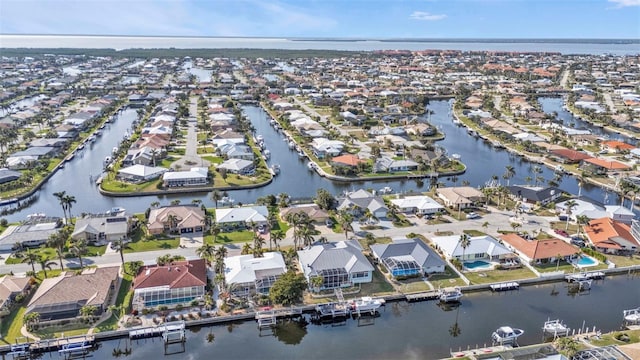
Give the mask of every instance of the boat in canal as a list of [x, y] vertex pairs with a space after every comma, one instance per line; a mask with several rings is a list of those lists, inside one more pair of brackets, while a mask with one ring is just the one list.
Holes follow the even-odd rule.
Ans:
[[351, 310], [357, 313], [364, 312], [374, 312], [383, 305], [384, 305], [385, 301], [384, 299], [378, 299], [367, 296], [351, 301]]
[[554, 338], [564, 336], [568, 336], [570, 332], [570, 328], [564, 324], [561, 320], [558, 319], [554, 320], [549, 320], [544, 323], [543, 328], [543, 334], [546, 336], [550, 336]]
[[493, 342], [498, 344], [513, 343], [517, 342], [517, 338], [524, 334], [524, 330], [516, 328], [513, 328], [509, 326], [501, 326], [492, 333], [491, 337]]
[[636, 308], [637, 309], [624, 310], [623, 313], [624, 320], [629, 323], [635, 324], [639, 324], [640, 322], [640, 307]]
[[270, 173], [274, 176], [276, 176], [280, 173], [280, 169], [281, 169], [279, 164], [273, 164], [269, 169]]
[[448, 288], [441, 289], [439, 292], [439, 298], [440, 302], [446, 303], [459, 302], [463, 295], [461, 290], [460, 287], [446, 287]]
[[315, 308], [317, 315], [323, 318], [326, 317], [330, 317], [334, 318], [339, 317], [346, 317], [348, 314], [348, 309], [345, 303], [337, 302], [329, 302], [331, 303], [318, 304]]

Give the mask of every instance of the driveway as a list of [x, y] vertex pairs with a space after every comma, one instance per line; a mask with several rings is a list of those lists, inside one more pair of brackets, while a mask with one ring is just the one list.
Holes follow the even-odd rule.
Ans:
[[180, 246], [184, 248], [195, 248], [199, 247], [203, 245], [203, 234], [201, 233], [184, 233], [186, 234], [181, 234], [180, 239]]

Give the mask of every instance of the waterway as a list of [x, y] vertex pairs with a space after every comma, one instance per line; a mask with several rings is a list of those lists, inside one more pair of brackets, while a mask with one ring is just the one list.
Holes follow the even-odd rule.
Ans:
[[[316, 359], [436, 359], [450, 356], [450, 352], [463, 348], [490, 345], [492, 332], [500, 326], [507, 325], [525, 330], [518, 342], [521, 346], [542, 342], [542, 324], [549, 319], [560, 319], [573, 329], [588, 328], [592, 330], [594, 326], [604, 332], [621, 329], [623, 310], [637, 307], [640, 296], [640, 278], [621, 275], [596, 282], [590, 291], [577, 294], [570, 292], [565, 283], [546, 284], [522, 288], [518, 291], [503, 293], [467, 293], [458, 307], [443, 309], [433, 301], [417, 303], [396, 302], [387, 304], [370, 326], [358, 326], [358, 321], [349, 319], [343, 326], [305, 324], [290, 324], [272, 334], [268, 331], [259, 332], [254, 321], [199, 328], [187, 333], [186, 352], [165, 357], [162, 343], [159, 339], [135, 341], [131, 344], [125, 339], [104, 342], [98, 350], [92, 354], [95, 360], [111, 359], [113, 349], [128, 346], [133, 349], [128, 359], [151, 359], [155, 358], [178, 359], [222, 358], [227, 359], [286, 359], [293, 358]], [[460, 332], [455, 338], [450, 332], [456, 321]], [[179, 349], [179, 345], [170, 345], [169, 352]], [[207, 338], [210, 333], [214, 335], [214, 342], [208, 342]]]
[[[117, 206], [125, 208], [131, 212], [143, 212], [151, 202], [158, 201], [165, 205], [178, 198], [183, 203], [189, 203], [194, 199], [201, 199], [206, 206], [215, 205], [207, 193], [180, 195], [151, 196], [132, 198], [112, 198], [101, 195], [92, 180], [100, 173], [103, 159], [122, 138], [137, 115], [135, 110], [128, 109], [123, 112], [91, 149], [87, 148], [83, 156], [78, 156], [62, 170], [57, 172], [39, 192], [37, 201], [31, 207], [5, 217], [10, 221], [21, 221], [30, 213], [44, 213], [53, 215], [61, 213], [60, 206], [52, 193], [63, 190], [77, 198], [72, 210], [75, 215], [84, 212], [101, 212]], [[363, 188], [376, 190], [389, 185], [396, 192], [426, 191], [429, 185], [427, 180], [420, 187], [416, 181], [404, 179], [392, 181], [363, 181], [351, 183], [332, 182], [308, 170], [306, 162], [299, 159], [297, 154], [289, 149], [281, 134], [269, 125], [269, 115], [257, 106], [242, 106], [244, 111], [256, 129], [256, 133], [264, 137], [266, 146], [271, 152], [270, 164], [277, 163], [281, 166], [281, 173], [268, 185], [260, 188], [227, 192], [236, 202], [253, 203], [259, 197], [271, 194], [287, 193], [293, 198], [312, 198], [321, 187], [337, 195], [349, 190]], [[516, 173], [509, 184], [525, 184], [527, 175], [533, 177], [534, 168], [539, 165], [543, 177], [548, 181], [556, 175], [544, 166], [532, 163], [505, 150], [496, 149], [481, 139], [470, 136], [464, 127], [455, 126], [452, 121], [450, 101], [439, 100], [429, 102], [428, 108], [434, 112], [429, 120], [447, 136], [439, 142], [450, 154], [459, 154], [467, 167], [466, 173], [460, 176], [455, 184], [460, 185], [465, 179], [474, 187], [485, 185], [496, 174], [504, 184], [502, 177], [508, 164], [513, 166]], [[585, 184], [582, 189], [582, 195], [604, 204], [612, 204], [619, 201], [616, 194], [604, 192], [601, 188]], [[579, 193], [576, 178], [564, 175], [559, 187], [563, 190], [575, 194]], [[545, 104], [545, 111], [562, 111], [560, 102]], [[454, 185], [454, 179], [445, 177], [438, 180], [448, 185]]]
[[614, 40], [609, 41], [553, 42], [541, 40], [521, 40], [504, 42], [475, 39], [456, 41], [445, 39], [432, 39], [428, 41], [384, 41], [373, 39], [350, 40], [340, 39], [317, 39], [255, 38], [233, 37], [165, 37], [113, 36], [55, 35], [17, 35], [1, 34], [0, 41], [1, 47], [12, 48], [28, 47], [33, 48], [105, 48], [122, 49], [141, 48], [214, 49], [218, 48], [303, 50], [308, 49], [325, 50], [362, 51], [387, 50], [419, 50], [430, 49], [472, 51], [507, 51], [530, 52], [558, 52], [564, 54], [606, 54], [621, 55], [638, 54], [638, 41], [631, 43], [621, 43]]

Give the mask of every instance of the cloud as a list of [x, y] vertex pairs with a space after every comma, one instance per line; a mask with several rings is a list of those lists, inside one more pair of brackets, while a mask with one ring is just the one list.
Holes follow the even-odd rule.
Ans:
[[[414, 20], [431, 21], [435, 21], [444, 19], [448, 16], [444, 14], [432, 14], [428, 12], [420, 11], [414, 11], [414, 12], [410, 14], [409, 18]], [[626, 1], [635, 1], [633, 0], [623, 0]]]
[[607, 0], [611, 3], [617, 4], [616, 5], [614, 8], [630, 7], [635, 6], [640, 6], [640, 0]]

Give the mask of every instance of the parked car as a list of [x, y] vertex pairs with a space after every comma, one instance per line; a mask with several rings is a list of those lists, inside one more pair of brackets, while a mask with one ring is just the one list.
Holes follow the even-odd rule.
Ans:
[[569, 237], [569, 235], [565, 230], [559, 229], [554, 229], [555, 233], [564, 237]]
[[585, 241], [580, 237], [574, 236], [575, 237], [571, 237], [571, 244], [581, 247], [585, 247], [586, 245]]
[[333, 227], [334, 223], [333, 223], [332, 219], [328, 218], [327, 220], [326, 218], [325, 225], [328, 227]]
[[467, 220], [468, 219], [475, 219], [480, 218], [480, 215], [474, 212], [471, 212], [466, 215]]
[[262, 224], [258, 226], [258, 232], [261, 234], [265, 234], [267, 229], [268, 228], [264, 225]]

